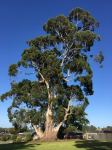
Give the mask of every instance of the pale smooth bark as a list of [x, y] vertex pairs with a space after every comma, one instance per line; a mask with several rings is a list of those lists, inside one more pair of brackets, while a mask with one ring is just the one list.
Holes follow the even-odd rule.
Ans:
[[42, 130], [35, 125], [33, 125], [33, 127], [37, 135], [40, 139], [43, 138], [44, 134], [43, 134]]

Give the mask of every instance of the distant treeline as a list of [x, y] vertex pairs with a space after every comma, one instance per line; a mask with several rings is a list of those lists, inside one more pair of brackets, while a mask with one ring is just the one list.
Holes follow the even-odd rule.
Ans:
[[0, 133], [5, 133], [12, 134], [16, 134], [20, 132], [25, 132], [29, 130], [27, 129], [26, 128], [17, 130], [18, 129], [11, 127], [13, 128], [4, 128], [0, 127]]
[[102, 127], [104, 128], [97, 127], [93, 125], [89, 125], [91, 126], [86, 126], [84, 130], [84, 131], [89, 132], [93, 132], [104, 131], [102, 132], [108, 131], [106, 132], [111, 131], [112, 133], [112, 126]]

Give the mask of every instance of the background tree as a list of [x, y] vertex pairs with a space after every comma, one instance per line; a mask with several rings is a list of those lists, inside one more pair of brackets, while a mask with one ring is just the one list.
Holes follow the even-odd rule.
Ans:
[[101, 129], [103, 130], [101, 131], [110, 132], [112, 133], [112, 126], [108, 126]]
[[92, 133], [97, 132], [97, 127], [93, 126], [95, 125], [89, 125], [91, 126], [86, 126], [85, 128], [85, 132], [87, 132]]
[[21, 123], [32, 124], [35, 130], [39, 137], [45, 140], [56, 139], [59, 129], [63, 126], [67, 127], [82, 124], [87, 121], [85, 117], [85, 110], [88, 103], [88, 96], [93, 94], [93, 88], [92, 81], [93, 73], [89, 62], [92, 58], [101, 64], [103, 60], [103, 56], [101, 52], [96, 56], [90, 53], [93, 45], [95, 41], [100, 40], [99, 36], [95, 32], [96, 27], [98, 27], [98, 24], [94, 17], [92, 17], [90, 13], [80, 8], [76, 8], [70, 12], [70, 13], [67, 17], [62, 15], [51, 19], [42, 27], [46, 33], [44, 36], [40, 36], [32, 40], [28, 41], [29, 48], [25, 49], [22, 54], [20, 60], [16, 64], [12, 64], [9, 69], [9, 76], [17, 76], [20, 69], [27, 68], [28, 72], [32, 70], [32, 74], [34, 72], [36, 79], [32, 80], [25, 79], [19, 82], [11, 82], [11, 90], [1, 96], [2, 101], [8, 97], [12, 97], [13, 101], [11, 107], [8, 109], [10, 121], [16, 120], [20, 120]]

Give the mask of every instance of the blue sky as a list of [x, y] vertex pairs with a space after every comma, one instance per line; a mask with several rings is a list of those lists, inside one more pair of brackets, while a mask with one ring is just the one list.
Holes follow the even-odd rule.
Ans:
[[[72, 9], [76, 7], [81, 7], [87, 10], [100, 22], [100, 26], [98, 32], [102, 38], [101, 42], [96, 43], [92, 50], [102, 50], [104, 54], [105, 58], [104, 65], [103, 69], [99, 69], [98, 65], [95, 64], [93, 67], [94, 71], [94, 76], [93, 80], [94, 86], [94, 95], [90, 97], [90, 104], [86, 111], [88, 114], [88, 118], [91, 124], [102, 127], [108, 125], [112, 125], [112, 90], [111, 86], [112, 82], [112, 66], [111, 68], [112, 60], [112, 45], [111, 47], [112, 41], [111, 42], [112, 34], [112, 17], [111, 13], [112, 9], [112, 0], [103, 0], [99, 2], [98, 0], [9, 0], [0, 0], [0, 71], [0, 95], [10, 89], [10, 79], [8, 75], [8, 68], [10, 64], [17, 62], [20, 57], [22, 52], [27, 46], [26, 41], [31, 39], [42, 34], [42, 26], [49, 18], [54, 17], [61, 14], [67, 15], [70, 11]], [[12, 101], [8, 100], [3, 103], [0, 103], [0, 126], [7, 127], [11, 126], [8, 120], [7, 113], [7, 109]]]

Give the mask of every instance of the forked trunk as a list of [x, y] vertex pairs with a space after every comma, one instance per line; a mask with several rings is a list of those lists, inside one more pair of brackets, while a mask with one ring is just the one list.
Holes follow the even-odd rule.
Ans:
[[53, 118], [53, 114], [52, 111], [48, 105], [47, 113], [46, 111], [46, 117], [45, 130], [43, 138], [43, 140], [48, 140], [46, 141], [50, 140], [54, 140], [57, 139], [57, 131], [55, 131]]
[[40, 139], [43, 137], [43, 134], [42, 130], [35, 125], [33, 125], [35, 131], [37, 135]]
[[[40, 71], [39, 69], [39, 73], [43, 81], [46, 85], [48, 94], [48, 106], [46, 114], [46, 115], [45, 130], [43, 134], [42, 135], [41, 137], [40, 135], [40, 139], [47, 140], [53, 140], [57, 139], [57, 134], [59, 130], [57, 130], [59, 129], [54, 127], [54, 122], [52, 108], [52, 103], [51, 102], [53, 97], [51, 96], [53, 96], [51, 92], [50, 91], [49, 83], [48, 82]], [[38, 135], [38, 131], [36, 132], [39, 137], [40, 134], [41, 136], [40, 131]]]
[[56, 140], [57, 139], [57, 135], [59, 130], [61, 126], [61, 124], [56, 127], [54, 127], [54, 124], [52, 110], [50, 108], [49, 106], [46, 113], [45, 131], [43, 133], [40, 129], [35, 126], [34, 127], [36, 133], [39, 138], [40, 139], [45, 141], [49, 141]]

